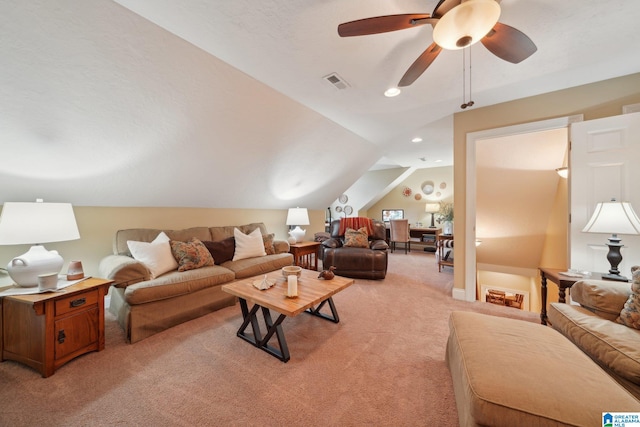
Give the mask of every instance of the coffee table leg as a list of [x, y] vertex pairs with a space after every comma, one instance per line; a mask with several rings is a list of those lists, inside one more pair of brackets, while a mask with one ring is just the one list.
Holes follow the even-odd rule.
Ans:
[[[237, 332], [237, 336], [268, 353], [282, 361], [286, 362], [290, 360], [290, 355], [283, 329], [281, 325], [287, 315], [281, 314], [273, 323], [269, 309], [256, 304], [249, 310], [245, 299], [239, 298], [243, 318], [243, 322]], [[266, 335], [262, 338], [259, 322], [257, 316], [257, 312], [261, 308], [267, 330]], [[275, 333], [279, 348], [269, 345], [268, 343]], [[250, 323], [252, 327], [253, 334], [247, 334], [246, 329]]]
[[[321, 302], [317, 308], [312, 307], [306, 310], [307, 314], [308, 313], [333, 322], [335, 323], [339, 323], [339, 316], [335, 305], [331, 296], [329, 298]], [[332, 316], [319, 312], [328, 301], [330, 307]]]
[[[274, 324], [271, 318], [270, 312], [268, 308], [262, 307], [263, 315], [266, 324], [268, 328], [268, 331], [263, 340], [258, 344], [263, 350], [285, 362], [287, 362], [290, 358], [288, 347], [282, 326], [280, 325], [287, 316], [281, 313]], [[279, 349], [269, 345], [268, 343], [275, 332], [278, 341]]]

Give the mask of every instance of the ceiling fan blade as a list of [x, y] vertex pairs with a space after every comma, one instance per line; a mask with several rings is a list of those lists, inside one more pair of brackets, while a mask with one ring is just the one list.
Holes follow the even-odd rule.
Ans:
[[440, 0], [434, 9], [432, 14], [433, 18], [440, 18], [453, 8], [461, 4], [462, 0]]
[[399, 87], [403, 87], [411, 85], [431, 64], [442, 50], [442, 48], [435, 43], [432, 43], [414, 62], [405, 73], [398, 84]]
[[530, 38], [520, 31], [510, 26], [498, 22], [493, 28], [485, 37], [481, 39], [482, 44], [491, 52], [495, 55], [504, 60], [513, 63], [519, 63], [530, 56], [537, 51], [537, 47]]
[[338, 33], [341, 37], [345, 37], [376, 34], [410, 28], [420, 25], [429, 24], [435, 24], [438, 20], [433, 18], [428, 14], [401, 14], [397, 15], [391, 15], [368, 18], [343, 23], [338, 26]]

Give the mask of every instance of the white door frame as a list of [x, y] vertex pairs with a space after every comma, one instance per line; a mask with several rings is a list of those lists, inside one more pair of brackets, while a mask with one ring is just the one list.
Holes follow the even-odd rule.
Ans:
[[466, 137], [466, 188], [465, 201], [466, 211], [465, 228], [466, 232], [465, 239], [465, 301], [476, 301], [476, 285], [477, 281], [476, 258], [476, 183], [476, 144], [483, 140], [522, 134], [532, 133], [563, 128], [569, 128], [571, 123], [583, 121], [583, 115], [574, 115], [540, 121], [468, 133]]

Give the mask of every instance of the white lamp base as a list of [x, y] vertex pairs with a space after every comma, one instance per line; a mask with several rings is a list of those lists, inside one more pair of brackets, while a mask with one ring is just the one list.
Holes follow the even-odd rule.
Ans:
[[307, 231], [302, 229], [298, 226], [296, 226], [293, 230], [289, 231], [289, 236], [290, 234], [291, 238], [295, 239], [296, 243], [302, 242], [304, 238], [306, 232]]
[[59, 273], [62, 268], [64, 261], [56, 250], [48, 251], [41, 245], [34, 245], [26, 253], [11, 260], [7, 267], [8, 273], [18, 286], [25, 287], [32, 287], [38, 285], [38, 276], [44, 274]]

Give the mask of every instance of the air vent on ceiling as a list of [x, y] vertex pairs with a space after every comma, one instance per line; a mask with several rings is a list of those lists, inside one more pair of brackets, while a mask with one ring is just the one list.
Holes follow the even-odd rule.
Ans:
[[330, 83], [335, 87], [340, 90], [348, 89], [349, 85], [349, 84], [336, 73], [331, 74], [323, 77], [326, 81]]

